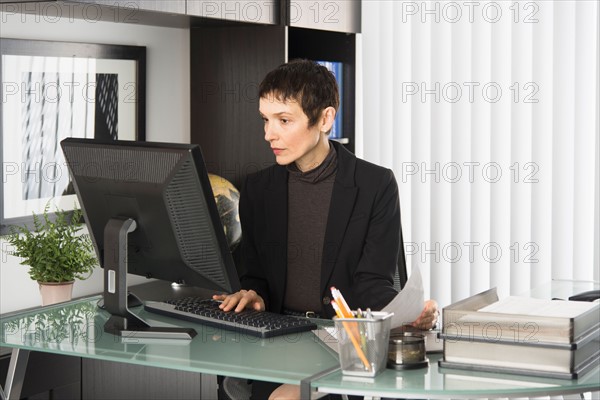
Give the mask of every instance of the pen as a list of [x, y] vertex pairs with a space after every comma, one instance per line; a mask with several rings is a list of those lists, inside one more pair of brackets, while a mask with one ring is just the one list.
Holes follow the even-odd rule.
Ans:
[[[359, 326], [360, 330], [359, 334], [361, 339], [361, 344], [363, 348], [366, 352], [367, 349], [366, 344], [367, 338], [363, 323], [362, 322]], [[364, 318], [364, 315], [361, 309], [362, 308], [358, 308], [356, 312], [356, 318], [360, 319]]]
[[[369, 324], [367, 326], [367, 335], [372, 338], [374, 337], [373, 325]], [[373, 314], [370, 308], [367, 308], [366, 311], [366, 318], [371, 319], [373, 318]]]
[[[360, 345], [351, 330], [346, 321], [341, 321], [347, 334], [355, 348], [359, 357], [367, 370], [372, 369]], [[331, 303], [339, 319], [344, 317], [340, 308], [335, 300], [332, 300]]]

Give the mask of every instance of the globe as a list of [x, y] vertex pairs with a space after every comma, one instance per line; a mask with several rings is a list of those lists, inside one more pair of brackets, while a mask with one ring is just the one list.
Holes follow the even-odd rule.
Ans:
[[224, 178], [213, 174], [208, 174], [214, 197], [230, 250], [233, 251], [240, 244], [242, 233], [239, 215], [239, 202], [240, 194], [233, 184]]

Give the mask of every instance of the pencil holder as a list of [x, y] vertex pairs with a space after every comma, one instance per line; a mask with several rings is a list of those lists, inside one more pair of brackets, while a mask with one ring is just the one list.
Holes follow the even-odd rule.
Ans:
[[343, 375], [370, 377], [375, 376], [385, 368], [386, 364], [389, 341], [392, 313], [380, 312], [372, 312], [368, 318], [344, 318], [334, 317], [339, 349], [338, 354]]

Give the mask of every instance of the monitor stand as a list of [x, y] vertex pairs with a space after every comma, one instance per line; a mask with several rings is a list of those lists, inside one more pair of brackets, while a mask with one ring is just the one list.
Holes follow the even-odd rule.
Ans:
[[[142, 300], [136, 295], [132, 292], [128, 292], [127, 301], [128, 310], [134, 307], [142, 306], [143, 304]], [[97, 302], [97, 306], [98, 308], [105, 309], [104, 304], [104, 299], [102, 298]]]
[[104, 307], [111, 315], [104, 327], [105, 332], [123, 337], [132, 338], [155, 339], [192, 339], [196, 334], [196, 330], [188, 328], [152, 327], [139, 317], [128, 310], [127, 275], [127, 262], [128, 234], [136, 230], [137, 225], [133, 219], [125, 219], [113, 218], [108, 221], [104, 231]]

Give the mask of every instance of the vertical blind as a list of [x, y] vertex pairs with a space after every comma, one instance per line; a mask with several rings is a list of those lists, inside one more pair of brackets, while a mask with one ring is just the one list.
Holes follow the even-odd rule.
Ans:
[[599, 61], [599, 9], [597, 1], [484, 1], [480, 2], [364, 0], [363, 7], [362, 53], [363, 135], [360, 139], [363, 158], [393, 169], [400, 188], [402, 221], [408, 268], [421, 267], [426, 294], [445, 305], [491, 287], [497, 287], [500, 295], [517, 295], [552, 279], [600, 280], [599, 251]]

